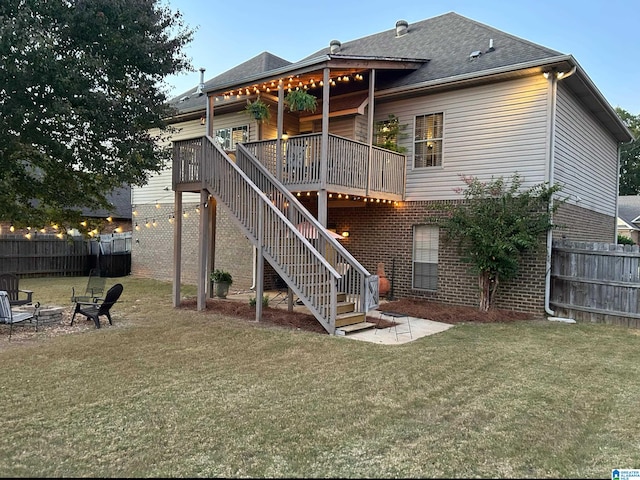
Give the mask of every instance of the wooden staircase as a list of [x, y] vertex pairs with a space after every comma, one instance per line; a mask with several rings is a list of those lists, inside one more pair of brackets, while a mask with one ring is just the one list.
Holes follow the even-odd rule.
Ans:
[[366, 329], [373, 328], [376, 324], [366, 321], [366, 314], [362, 312], [357, 312], [355, 302], [349, 301], [347, 300], [346, 293], [340, 291], [337, 295], [337, 314], [335, 324], [336, 328], [335, 335], [344, 335]]

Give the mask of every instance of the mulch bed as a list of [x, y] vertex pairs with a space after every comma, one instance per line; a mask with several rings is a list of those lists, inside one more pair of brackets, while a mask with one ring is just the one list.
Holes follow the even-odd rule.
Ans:
[[[382, 311], [391, 311], [403, 313], [413, 317], [422, 318], [452, 324], [472, 322], [483, 323], [510, 322], [534, 319], [531, 314], [507, 310], [493, 309], [488, 312], [481, 312], [475, 307], [450, 305], [421, 299], [404, 298], [399, 300], [381, 304], [378, 309]], [[281, 309], [264, 307], [261, 324], [309, 331], [323, 334], [327, 333], [318, 321], [311, 315], [299, 312], [291, 312]], [[255, 321], [255, 308], [246, 302], [226, 299], [207, 299], [205, 313], [220, 314]], [[387, 328], [394, 325], [395, 322], [367, 317], [367, 320], [378, 324], [377, 328]], [[180, 308], [187, 309], [195, 309], [197, 303], [195, 298], [182, 301]]]

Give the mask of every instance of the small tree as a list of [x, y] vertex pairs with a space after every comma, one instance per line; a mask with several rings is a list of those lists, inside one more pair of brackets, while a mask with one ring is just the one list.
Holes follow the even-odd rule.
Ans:
[[518, 271], [520, 258], [524, 252], [534, 250], [543, 243], [543, 234], [553, 227], [552, 214], [563, 201], [559, 200], [552, 201], [553, 195], [561, 189], [558, 185], [539, 184], [520, 192], [523, 180], [516, 172], [508, 183], [501, 177], [484, 183], [474, 177], [462, 177], [468, 188], [456, 189], [464, 195], [465, 202], [452, 207], [450, 216], [443, 222], [447, 238], [458, 245], [462, 261], [471, 265], [471, 272], [478, 276], [480, 295], [479, 309], [486, 312], [491, 306], [500, 282], [514, 278]]

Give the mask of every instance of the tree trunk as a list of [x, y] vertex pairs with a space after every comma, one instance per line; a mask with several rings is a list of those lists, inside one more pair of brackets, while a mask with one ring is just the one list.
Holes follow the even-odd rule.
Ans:
[[499, 282], [498, 275], [493, 276], [490, 272], [486, 271], [479, 274], [478, 278], [480, 293], [479, 311], [486, 312], [490, 309], [494, 295], [498, 287]]

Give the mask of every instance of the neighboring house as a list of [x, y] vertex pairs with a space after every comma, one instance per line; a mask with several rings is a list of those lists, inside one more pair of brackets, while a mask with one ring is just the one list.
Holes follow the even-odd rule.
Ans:
[[636, 195], [631, 195], [629, 196], [620, 196], [618, 199], [618, 210], [617, 223], [618, 233], [631, 239], [637, 244], [640, 244], [640, 196]]
[[[172, 168], [132, 194], [136, 209], [147, 217], [157, 210], [176, 221], [157, 232], [147, 228], [133, 252], [133, 273], [174, 279], [174, 304], [180, 304], [179, 283], [187, 279], [198, 284], [198, 307], [203, 308], [209, 272], [214, 265], [243, 272], [242, 288], [254, 281], [257, 295], [276, 274], [281, 277], [330, 333], [350, 322], [342, 318], [341, 290], [361, 314], [377, 302], [376, 273], [382, 262], [396, 297], [412, 296], [459, 304], [477, 304], [477, 284], [437, 226], [445, 205], [460, 201], [461, 175], [486, 179], [518, 173], [525, 178], [524, 188], [543, 182], [560, 183], [568, 201], [559, 208], [554, 221], [566, 227], [554, 233], [573, 240], [615, 242], [619, 144], [632, 140], [628, 130], [574, 58], [450, 12], [412, 25], [400, 20], [393, 29], [347, 42], [331, 41], [329, 46], [295, 63], [268, 64], [274, 57], [266, 52], [176, 98], [178, 113], [172, 122], [181, 131], [173, 137], [174, 159]], [[550, 251], [526, 256], [519, 277], [501, 287], [497, 307], [552, 314], [548, 301]], [[393, 116], [405, 127], [397, 142], [404, 154], [375, 147], [376, 135]], [[317, 112], [294, 112], [284, 104], [286, 92], [303, 88], [318, 98]], [[262, 124], [246, 116], [245, 105], [259, 97], [270, 105], [271, 121]], [[322, 228], [349, 233], [341, 242], [334, 239]], [[312, 233], [300, 235], [301, 223], [312, 224]], [[198, 205], [200, 214], [186, 218], [179, 213], [194, 213]]]

